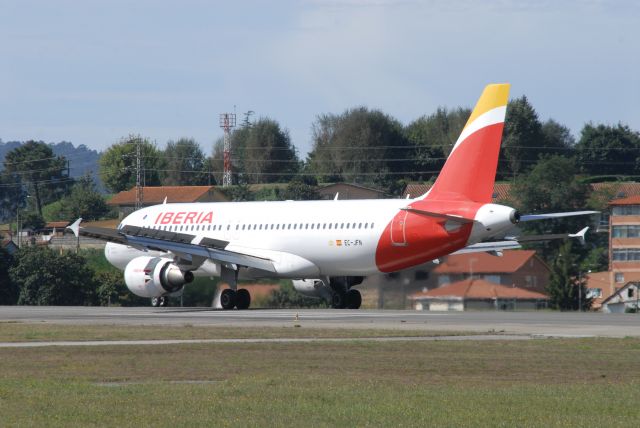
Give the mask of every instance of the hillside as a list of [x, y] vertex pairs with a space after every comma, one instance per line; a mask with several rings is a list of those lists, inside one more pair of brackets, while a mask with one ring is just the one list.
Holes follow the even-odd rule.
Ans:
[[[98, 176], [98, 163], [101, 153], [95, 150], [90, 149], [86, 146], [82, 144], [76, 147], [73, 143], [63, 141], [58, 143], [49, 143], [54, 153], [58, 156], [64, 156], [70, 163], [70, 175], [75, 178], [80, 177], [88, 173], [91, 174], [98, 188], [103, 192], [103, 187]], [[12, 141], [8, 142], [4, 142], [0, 139], [0, 170], [4, 168], [2, 164], [7, 153], [22, 145], [23, 142]]]

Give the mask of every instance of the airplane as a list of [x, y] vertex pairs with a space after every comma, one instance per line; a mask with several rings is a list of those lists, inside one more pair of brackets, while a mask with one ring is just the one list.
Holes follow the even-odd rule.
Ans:
[[154, 305], [165, 306], [169, 296], [179, 295], [195, 276], [217, 276], [230, 286], [221, 293], [220, 302], [223, 309], [247, 309], [252, 301], [249, 292], [237, 286], [240, 279], [279, 278], [291, 279], [296, 290], [305, 295], [327, 299], [334, 308], [359, 309], [362, 300], [360, 292], [353, 287], [361, 283], [366, 276], [398, 271], [439, 259], [449, 254], [484, 251], [499, 256], [503, 250], [517, 248], [525, 241], [564, 238], [577, 238], [583, 241], [588, 227], [575, 234], [544, 235], [535, 237], [510, 237], [504, 235], [520, 222], [593, 214], [597, 211], [579, 211], [559, 213], [522, 215], [512, 207], [491, 203], [510, 84], [491, 84], [486, 86], [436, 180], [428, 192], [414, 199], [343, 200], [202, 203], [165, 203], [140, 209], [127, 216], [115, 230], [81, 226], [81, 218], [68, 227], [76, 234], [106, 240], [105, 255], [109, 262], [123, 271], [127, 288], [138, 296], [151, 298]]

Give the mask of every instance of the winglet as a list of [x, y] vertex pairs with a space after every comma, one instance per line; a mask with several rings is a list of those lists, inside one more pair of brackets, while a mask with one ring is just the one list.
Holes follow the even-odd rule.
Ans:
[[334, 200], [338, 200], [339, 198], [339, 192], [336, 192], [334, 199]]
[[579, 242], [583, 245], [587, 244], [586, 243], [585, 237], [587, 230], [588, 232], [589, 227], [586, 227], [574, 234], [569, 234], [568, 236], [571, 238], [578, 238]]
[[80, 224], [82, 220], [82, 218], [78, 218], [74, 223], [66, 227], [66, 229], [70, 229], [74, 234], [77, 237], [79, 237], [79, 234]]

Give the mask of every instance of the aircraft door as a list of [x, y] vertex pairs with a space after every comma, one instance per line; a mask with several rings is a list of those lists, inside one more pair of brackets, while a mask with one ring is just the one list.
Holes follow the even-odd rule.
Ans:
[[406, 238], [406, 221], [408, 212], [402, 209], [393, 219], [391, 225], [390, 232], [390, 236], [392, 245], [397, 246], [407, 246], [408, 244]]

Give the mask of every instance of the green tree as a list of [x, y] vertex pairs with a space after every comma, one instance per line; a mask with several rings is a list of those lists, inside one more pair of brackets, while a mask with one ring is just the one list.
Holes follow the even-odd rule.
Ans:
[[280, 283], [280, 288], [273, 291], [270, 295], [265, 303], [265, 307], [280, 308], [308, 308], [327, 307], [327, 302], [323, 299], [317, 299], [304, 296], [296, 291], [293, 286], [291, 281], [287, 280], [282, 280]]
[[[421, 178], [425, 180], [436, 176], [444, 164], [445, 160], [465, 125], [471, 113], [471, 109], [461, 108], [450, 110], [439, 107], [435, 113], [418, 119], [409, 124], [405, 129], [405, 134], [412, 145], [417, 146], [416, 155], [416, 162], [418, 167], [425, 172]], [[406, 155], [411, 155], [411, 151], [407, 151]]]
[[514, 203], [522, 212], [531, 213], [539, 213], [576, 210], [584, 209], [589, 192], [589, 187], [578, 179], [577, 175], [578, 171], [574, 159], [555, 155], [541, 159], [538, 163], [528, 174], [520, 176], [515, 182], [511, 192], [515, 199]]
[[23, 209], [25, 204], [27, 194], [25, 189], [20, 180], [19, 175], [6, 173], [4, 170], [0, 174], [0, 220], [15, 220], [18, 209]]
[[246, 201], [251, 201], [255, 200], [254, 195], [250, 188], [248, 184], [237, 184], [221, 189], [230, 200], [235, 202]]
[[320, 195], [317, 189], [317, 181], [312, 177], [306, 177], [302, 178], [298, 177], [289, 182], [287, 186], [281, 195], [283, 200], [317, 200], [321, 199]]
[[129, 291], [124, 280], [123, 273], [115, 269], [111, 269], [100, 271], [95, 273], [94, 280], [96, 287], [98, 304], [102, 306], [149, 306], [149, 299], [140, 297]]
[[[581, 306], [583, 310], [587, 310], [591, 307], [592, 299], [587, 297], [587, 290], [584, 272], [580, 270], [580, 265], [577, 254], [574, 250], [572, 241], [565, 241], [561, 246], [558, 255], [552, 264], [550, 281], [546, 290], [550, 298], [550, 306], [555, 309], [564, 310], [578, 310]], [[580, 305], [580, 297], [582, 300], [582, 305]]]
[[99, 159], [100, 177], [106, 188], [110, 191], [116, 193], [124, 190], [128, 190], [135, 186], [136, 182], [136, 146], [140, 141], [141, 147], [141, 168], [143, 171], [143, 184], [149, 186], [155, 186], [160, 185], [160, 171], [163, 167], [161, 155], [156, 146], [140, 136], [131, 135], [108, 148]]
[[13, 259], [9, 253], [0, 245], [0, 305], [13, 305], [17, 303], [18, 297], [18, 290], [15, 284], [9, 276], [9, 269], [13, 262]]
[[105, 216], [110, 210], [106, 203], [104, 196], [97, 191], [91, 175], [86, 175], [77, 181], [72, 188], [70, 194], [62, 199], [44, 207], [45, 218], [51, 221], [64, 219], [69, 220], [73, 220], [81, 217], [85, 220], [97, 220]]
[[61, 254], [48, 249], [34, 246], [35, 247], [24, 247], [18, 251], [14, 265], [9, 270], [10, 279], [17, 285], [19, 292], [18, 305], [81, 305], [92, 304], [95, 300], [95, 284], [93, 280], [93, 271], [87, 266], [84, 257], [69, 252]]
[[325, 182], [346, 181], [385, 187], [402, 176], [412, 176], [414, 169], [414, 148], [410, 144], [400, 123], [396, 120], [378, 110], [368, 110], [365, 106], [345, 111], [340, 115], [327, 114], [318, 116], [312, 127], [313, 148], [307, 160], [309, 170], [317, 176], [319, 180]]
[[543, 146], [546, 148], [545, 155], [556, 154], [567, 156], [572, 156], [574, 153], [575, 139], [568, 128], [565, 126], [552, 119], [550, 119], [543, 123], [541, 129], [543, 137]]
[[[544, 213], [581, 210], [585, 209], [589, 189], [588, 185], [581, 182], [577, 176], [577, 167], [573, 159], [555, 155], [541, 159], [529, 173], [519, 176], [512, 187], [511, 194], [513, 199], [510, 203], [517, 207], [523, 213]], [[575, 232], [590, 224], [591, 219], [583, 217], [574, 217], [565, 219], [537, 221], [523, 223], [521, 227], [530, 233], [537, 234]], [[557, 256], [559, 241], [551, 241], [532, 245], [537, 248], [542, 257], [550, 262]]]
[[182, 186], [209, 185], [212, 181], [210, 174], [210, 166], [206, 157], [195, 140], [187, 138], [183, 138], [176, 141], [169, 141], [165, 149], [162, 154], [166, 168], [162, 180], [163, 185], [172, 186]]
[[233, 154], [232, 159], [240, 181], [246, 183], [268, 183], [287, 182], [300, 170], [301, 164], [287, 130], [283, 130], [277, 121], [267, 118], [261, 118], [256, 122], [233, 133], [232, 140]]
[[45, 226], [45, 222], [43, 217], [38, 212], [32, 211], [27, 211], [20, 214], [20, 225], [23, 229], [25, 228], [40, 229]]
[[72, 181], [67, 175], [67, 163], [64, 157], [55, 156], [50, 146], [42, 142], [29, 141], [7, 153], [4, 162], [4, 174], [10, 177], [8, 181], [25, 186], [33, 202], [35, 210], [42, 216], [42, 206], [57, 199], [66, 192]]
[[589, 123], [582, 128], [580, 139], [576, 145], [577, 159], [582, 171], [591, 175], [629, 175], [638, 174], [640, 170], [637, 166], [639, 159], [638, 155], [640, 148], [640, 134], [625, 125], [609, 126], [601, 124], [597, 125]]
[[525, 95], [523, 97], [512, 100], [508, 103], [503, 136], [501, 152], [501, 160], [508, 170], [514, 177], [526, 170], [537, 161], [538, 155], [543, 152], [541, 148], [544, 144], [544, 135], [542, 131], [542, 126], [539, 120], [536, 112], [529, 102]]

